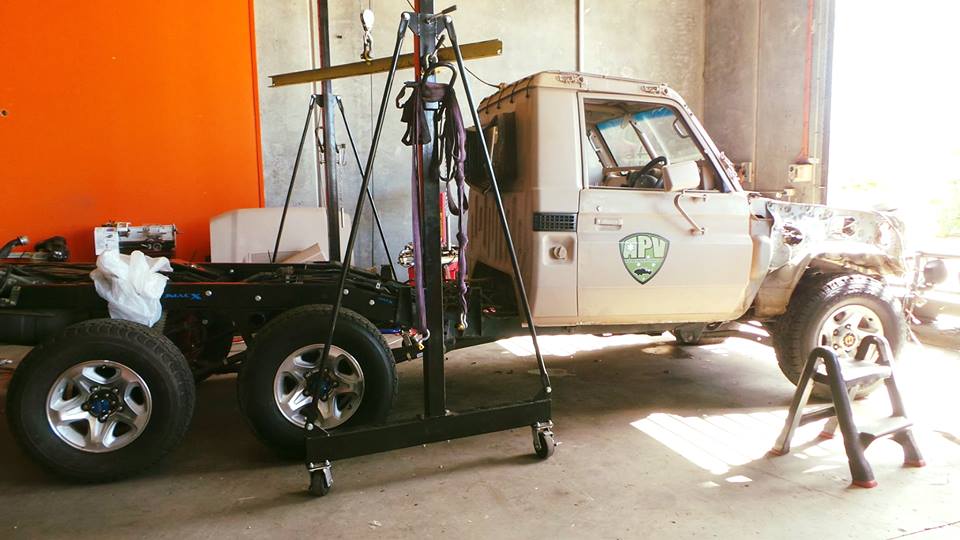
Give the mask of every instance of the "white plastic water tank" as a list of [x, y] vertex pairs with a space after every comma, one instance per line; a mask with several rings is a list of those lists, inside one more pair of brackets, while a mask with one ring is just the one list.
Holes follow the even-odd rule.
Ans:
[[[279, 208], [257, 208], [232, 210], [213, 217], [210, 221], [211, 262], [233, 262], [237, 263], [270, 262], [283, 209]], [[277, 258], [278, 262], [303, 250], [318, 244], [323, 254], [322, 260], [329, 260], [326, 209], [314, 207], [290, 207], [288, 211]], [[341, 249], [345, 248], [349, 234], [350, 216], [341, 214]]]

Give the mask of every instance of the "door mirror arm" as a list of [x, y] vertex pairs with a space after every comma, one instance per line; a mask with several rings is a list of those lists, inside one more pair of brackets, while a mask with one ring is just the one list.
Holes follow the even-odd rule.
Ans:
[[[674, 205], [683, 217], [691, 226], [690, 233], [693, 235], [704, 235], [707, 228], [699, 226], [687, 212], [680, 206], [680, 201], [683, 196], [688, 194], [688, 190], [682, 190], [674, 197]], [[699, 193], [689, 195], [693, 198], [698, 198], [706, 201], [706, 194]]]

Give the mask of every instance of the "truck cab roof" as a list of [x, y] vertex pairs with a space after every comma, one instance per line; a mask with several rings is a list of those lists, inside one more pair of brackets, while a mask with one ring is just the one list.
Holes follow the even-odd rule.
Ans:
[[501, 85], [501, 89], [481, 101], [480, 109], [483, 110], [503, 100], [511, 98], [520, 92], [535, 88], [548, 88], [566, 90], [573, 92], [587, 91], [614, 94], [667, 98], [679, 103], [689, 114], [693, 114], [682, 97], [665, 83], [605, 75], [570, 71], [551, 70], [538, 72], [508, 84]]

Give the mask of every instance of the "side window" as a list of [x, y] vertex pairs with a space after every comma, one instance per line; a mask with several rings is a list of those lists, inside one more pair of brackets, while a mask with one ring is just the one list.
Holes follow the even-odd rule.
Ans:
[[589, 186], [593, 188], [621, 188], [655, 190], [664, 190], [663, 173], [664, 165], [686, 162], [696, 162], [700, 172], [700, 189], [709, 190], [719, 189], [717, 177], [712, 165], [703, 153], [680, 115], [671, 107], [660, 104], [625, 101], [587, 99], [583, 102], [586, 133], [584, 155], [587, 166]]
[[[522, 189], [517, 180], [519, 167], [518, 160], [515, 112], [507, 112], [496, 116], [484, 125], [484, 136], [494, 165], [494, 169], [501, 191], [506, 192], [518, 191]], [[486, 193], [492, 187], [476, 128], [472, 126], [466, 130], [466, 155], [465, 172], [466, 182], [472, 187]]]

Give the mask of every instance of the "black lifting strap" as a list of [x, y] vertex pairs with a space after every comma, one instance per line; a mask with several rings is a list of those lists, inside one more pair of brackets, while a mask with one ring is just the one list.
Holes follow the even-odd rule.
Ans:
[[[431, 82], [426, 79], [436, 67], [454, 68], [446, 64], [437, 64], [426, 71], [420, 82], [404, 87], [396, 98], [397, 106], [403, 109], [402, 120], [408, 126], [401, 142], [409, 146], [415, 143], [424, 144], [431, 142], [430, 130], [426, 129], [425, 103], [440, 103], [433, 120], [438, 139], [434, 145], [431, 163], [431, 176], [446, 182], [447, 202], [450, 213], [458, 217], [458, 285], [461, 311], [460, 324], [461, 330], [465, 329], [467, 308], [466, 261], [467, 235], [463, 228], [463, 215], [468, 209], [465, 178], [466, 134], [462, 115], [452, 80], [447, 84]], [[400, 105], [408, 87], [414, 91], [404, 104]], [[457, 187], [456, 198], [451, 192], [450, 181], [455, 181]], [[445, 165], [444, 170], [441, 175], [441, 164]]]

